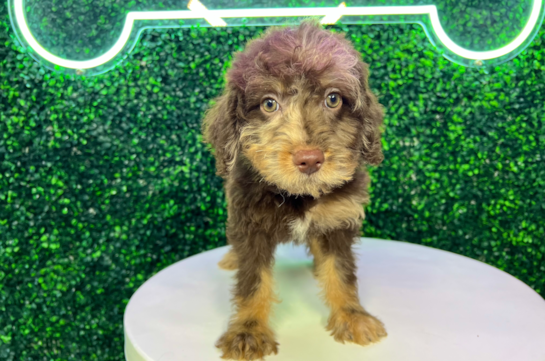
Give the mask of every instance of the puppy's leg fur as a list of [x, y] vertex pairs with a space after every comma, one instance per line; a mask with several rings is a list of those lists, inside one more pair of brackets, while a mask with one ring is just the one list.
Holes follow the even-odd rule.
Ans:
[[272, 265], [273, 260], [274, 246], [258, 236], [246, 244], [238, 244], [233, 247], [233, 251], [238, 259], [246, 261], [238, 263], [237, 280], [234, 301], [236, 312], [232, 317], [227, 330], [216, 343], [216, 347], [220, 348], [223, 353], [222, 358], [238, 360], [253, 360], [260, 359], [272, 353], [278, 353], [278, 344], [273, 333], [268, 324], [272, 303], [277, 301], [273, 288]]
[[236, 270], [238, 267], [238, 258], [234, 250], [231, 248], [218, 263], [219, 268], [223, 269], [224, 270]]
[[315, 268], [315, 275], [323, 290], [323, 296], [331, 311], [326, 328], [336, 340], [342, 343], [347, 341], [362, 345], [378, 341], [387, 334], [381, 321], [368, 313], [360, 304], [357, 289], [357, 279], [355, 273], [356, 267], [354, 257], [351, 248], [355, 234], [348, 230], [334, 230], [310, 239], [310, 249], [314, 256]]

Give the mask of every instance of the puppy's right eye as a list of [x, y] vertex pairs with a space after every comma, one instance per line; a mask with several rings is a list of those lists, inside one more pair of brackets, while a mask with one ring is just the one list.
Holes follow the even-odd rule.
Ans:
[[276, 111], [277, 109], [278, 111], [278, 104], [274, 99], [268, 98], [270, 99], [265, 99], [262, 103], [262, 108], [267, 112], [271, 113]]
[[337, 93], [332, 93], [328, 95], [325, 102], [327, 107], [330, 108], [337, 108], [341, 103], [341, 96]]

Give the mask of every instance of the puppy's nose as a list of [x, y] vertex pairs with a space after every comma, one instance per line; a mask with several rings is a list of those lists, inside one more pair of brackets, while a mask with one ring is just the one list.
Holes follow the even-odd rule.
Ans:
[[316, 149], [314, 150], [305, 150], [299, 151], [293, 155], [293, 161], [300, 171], [309, 175], [319, 170], [324, 162], [324, 155], [322, 151]]

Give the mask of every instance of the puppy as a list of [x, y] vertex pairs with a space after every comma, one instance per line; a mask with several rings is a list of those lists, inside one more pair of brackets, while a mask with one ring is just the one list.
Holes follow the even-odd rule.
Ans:
[[223, 269], [237, 269], [233, 303], [237, 306], [227, 330], [216, 344], [225, 359], [252, 360], [277, 352], [278, 344], [268, 322], [272, 304], [276, 301], [273, 285], [272, 268], [276, 244], [292, 241], [306, 245], [314, 258], [314, 274], [323, 289], [323, 296], [331, 311], [327, 326], [335, 340], [365, 345], [386, 336], [384, 325], [361, 306], [358, 298], [355, 260], [351, 247], [357, 239], [364, 216], [363, 205], [369, 202], [368, 191], [369, 177], [365, 169], [365, 164], [378, 165], [383, 159], [381, 144], [382, 109], [368, 86], [368, 66], [361, 61], [361, 56], [343, 36], [323, 29], [316, 21], [306, 20], [299, 27], [270, 28], [259, 38], [249, 42], [243, 52], [237, 53], [227, 74], [225, 91], [205, 114], [203, 125], [204, 141], [213, 145], [217, 174], [224, 178], [228, 209], [226, 235], [231, 249], [219, 264]]

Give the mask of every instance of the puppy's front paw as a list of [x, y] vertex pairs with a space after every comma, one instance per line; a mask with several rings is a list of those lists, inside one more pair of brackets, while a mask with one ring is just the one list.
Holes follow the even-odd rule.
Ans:
[[273, 333], [268, 326], [264, 326], [253, 322], [244, 324], [232, 324], [229, 328], [216, 343], [216, 347], [220, 348], [223, 352], [222, 359], [245, 360], [258, 360], [272, 353], [277, 354], [278, 350], [278, 343], [275, 341]]
[[366, 345], [378, 341], [387, 335], [384, 325], [378, 319], [362, 310], [341, 310], [331, 315], [326, 329], [329, 330], [336, 341], [343, 343], [347, 341], [362, 345]]

